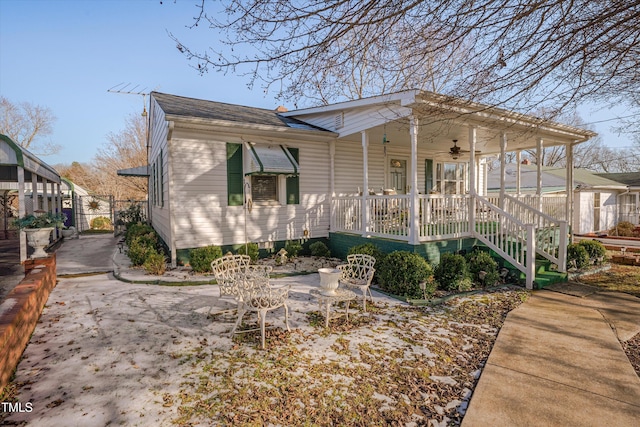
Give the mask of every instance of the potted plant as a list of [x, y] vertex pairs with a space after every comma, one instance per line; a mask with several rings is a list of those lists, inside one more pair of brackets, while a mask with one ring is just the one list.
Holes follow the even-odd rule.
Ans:
[[39, 258], [46, 257], [47, 253], [43, 250], [49, 243], [49, 238], [52, 230], [56, 227], [61, 227], [66, 219], [66, 214], [58, 214], [42, 211], [36, 211], [32, 214], [29, 214], [15, 220], [14, 225], [25, 231], [27, 238], [27, 243], [35, 250], [31, 258]]

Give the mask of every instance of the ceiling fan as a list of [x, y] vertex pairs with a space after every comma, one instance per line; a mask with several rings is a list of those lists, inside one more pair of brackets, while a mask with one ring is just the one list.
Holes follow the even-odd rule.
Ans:
[[[463, 150], [461, 147], [457, 146], [458, 139], [455, 139], [451, 141], [453, 141], [454, 145], [450, 148], [449, 153], [452, 159], [456, 160], [457, 159], [463, 154], [461, 153], [466, 153], [470, 152], [467, 150]], [[475, 153], [480, 153], [480, 151], [476, 150]]]

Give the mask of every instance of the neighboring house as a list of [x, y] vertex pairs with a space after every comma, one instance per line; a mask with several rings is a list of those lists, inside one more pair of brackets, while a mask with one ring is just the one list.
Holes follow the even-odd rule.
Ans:
[[[393, 94], [294, 111], [261, 109], [182, 97], [154, 92], [150, 94], [149, 209], [151, 223], [170, 249], [172, 264], [189, 249], [209, 245], [238, 246], [248, 241], [270, 250], [290, 240], [325, 239], [335, 255], [343, 255], [350, 246], [371, 240], [386, 250], [403, 249], [421, 253], [436, 263], [441, 253], [470, 248], [478, 244], [488, 246], [526, 274], [528, 286], [532, 286], [536, 258], [525, 254], [534, 251], [558, 263], [560, 271], [565, 269], [567, 222], [560, 219], [542, 218], [535, 208], [502, 201], [503, 211], [484, 197], [486, 171], [483, 156], [509, 151], [581, 143], [596, 135], [592, 132], [483, 105], [469, 103], [414, 89]], [[535, 226], [526, 224], [522, 215], [539, 218]]]
[[[622, 204], [626, 199], [620, 199], [624, 194], [628, 193], [628, 186], [620, 182], [611, 179], [610, 174], [597, 174], [584, 169], [573, 169], [573, 200], [572, 231], [575, 235], [610, 230], [621, 220]], [[542, 211], [554, 217], [566, 217], [565, 208], [567, 181], [565, 167], [542, 167], [540, 189], [538, 191], [537, 166], [525, 163], [520, 165], [520, 178], [519, 187], [517, 182], [518, 170], [518, 165], [510, 164], [506, 166], [506, 178], [504, 184], [506, 192], [523, 199], [537, 197], [540, 190], [542, 204]], [[500, 173], [494, 170], [487, 177], [487, 190], [489, 195], [496, 195], [500, 190], [501, 186]], [[633, 198], [634, 202], [636, 197], [634, 193]]]
[[[2, 225], [4, 237], [9, 237], [10, 219], [9, 215], [15, 215], [21, 217], [27, 214], [33, 214], [34, 210], [40, 209], [50, 212], [59, 212], [61, 208], [60, 186], [61, 180], [57, 171], [33, 154], [18, 145], [6, 135], [0, 134], [0, 195], [2, 199], [2, 205], [7, 207], [2, 212]], [[20, 262], [27, 260], [26, 232], [19, 232], [20, 244]], [[9, 196], [17, 196], [17, 211], [8, 207], [9, 203]], [[56, 229], [53, 234], [53, 238], [57, 239], [62, 235]], [[27, 192], [31, 197], [27, 198]]]
[[640, 172], [635, 172], [631, 173], [602, 173], [597, 175], [618, 182], [627, 186], [627, 190], [624, 192], [618, 195], [619, 214], [618, 215], [619, 221], [627, 221], [636, 224], [640, 224]]

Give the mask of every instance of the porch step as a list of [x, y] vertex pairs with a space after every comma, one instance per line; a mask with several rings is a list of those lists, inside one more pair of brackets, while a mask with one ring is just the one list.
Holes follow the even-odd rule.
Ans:
[[569, 279], [567, 273], [560, 273], [560, 272], [551, 270], [552, 263], [545, 259], [536, 259], [536, 265], [535, 284], [538, 289], [542, 289], [548, 286], [556, 283], [565, 282]]

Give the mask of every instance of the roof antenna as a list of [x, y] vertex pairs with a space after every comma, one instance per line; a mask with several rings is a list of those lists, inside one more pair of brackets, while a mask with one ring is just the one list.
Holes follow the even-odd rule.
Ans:
[[122, 82], [122, 83], [116, 85], [109, 89], [108, 88], [108, 92], [113, 93], [135, 95], [139, 95], [143, 97], [143, 112], [140, 114], [144, 117], [147, 117], [146, 102], [146, 97], [149, 93], [146, 87], [139, 89], [140, 85], [136, 85], [132, 87], [132, 83], [126, 83]]

